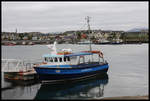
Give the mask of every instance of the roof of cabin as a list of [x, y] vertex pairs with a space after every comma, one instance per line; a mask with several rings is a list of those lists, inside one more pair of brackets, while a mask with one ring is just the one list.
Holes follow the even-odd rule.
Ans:
[[94, 53], [82, 52], [78, 52], [80, 53], [75, 53], [64, 55], [51, 54], [44, 54], [43, 57], [62, 57], [67, 56], [72, 57], [70, 56], [75, 56], [88, 55], [92, 55]]

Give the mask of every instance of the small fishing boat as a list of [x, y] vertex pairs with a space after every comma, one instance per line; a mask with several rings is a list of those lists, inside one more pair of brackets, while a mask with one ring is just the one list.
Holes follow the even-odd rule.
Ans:
[[90, 44], [92, 43], [88, 40], [86, 41], [81, 41], [76, 44]]
[[6, 43], [3, 45], [10, 46], [15, 46], [17, 44], [13, 43]]
[[[70, 49], [63, 49], [63, 51], [57, 52], [56, 49], [56, 42], [54, 42], [54, 44], [52, 48], [54, 51], [51, 52], [51, 54], [43, 54], [44, 62], [40, 64], [35, 64], [34, 67], [35, 70], [39, 76], [40, 80], [43, 82], [52, 82], [59, 81], [72, 80], [85, 79], [98, 74], [103, 74], [107, 72], [109, 66], [106, 60], [104, 60], [103, 53], [100, 51], [83, 51], [72, 53]], [[50, 45], [49, 47], [51, 47]], [[95, 59], [96, 58], [98, 59]]]
[[[47, 54], [43, 55], [44, 61], [43, 63], [39, 64], [35, 64], [34, 68], [37, 73], [38, 74], [41, 81], [44, 82], [51, 82], [60, 81], [73, 80], [77, 80], [86, 79], [90, 77], [94, 76], [98, 74], [105, 74], [108, 70], [109, 67], [107, 61], [105, 60], [104, 59], [102, 51], [92, 50], [91, 44], [89, 44], [90, 48], [87, 52], [87, 49], [86, 51], [72, 52], [72, 50], [70, 49], [62, 49], [62, 51], [57, 52], [56, 46], [57, 42], [55, 41], [53, 45], [46, 45], [52, 50], [50, 54]], [[88, 21], [89, 23], [89, 18]]]

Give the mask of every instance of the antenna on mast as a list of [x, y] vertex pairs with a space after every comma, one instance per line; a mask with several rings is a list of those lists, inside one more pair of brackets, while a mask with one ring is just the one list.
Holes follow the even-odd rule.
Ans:
[[17, 29], [16, 27], [15, 33], [17, 33]]
[[88, 33], [89, 35], [90, 33], [90, 23], [89, 25], [90, 19], [91, 17], [88, 16], [85, 18], [87, 21]]

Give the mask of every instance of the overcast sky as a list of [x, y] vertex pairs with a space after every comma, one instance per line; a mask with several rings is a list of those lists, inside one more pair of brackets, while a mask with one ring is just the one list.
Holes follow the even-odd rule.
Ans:
[[63, 31], [76, 30], [87, 29], [85, 17], [88, 16], [91, 16], [90, 23], [92, 29], [113, 30], [125, 30], [123, 31], [129, 30], [133, 28], [145, 27], [148, 28], [148, 2], [2, 2], [2, 31], [5, 31], [14, 32], [17, 27], [18, 32], [32, 32], [30, 31], [39, 32], [45, 32], [43, 33], [52, 32], [59, 32]]

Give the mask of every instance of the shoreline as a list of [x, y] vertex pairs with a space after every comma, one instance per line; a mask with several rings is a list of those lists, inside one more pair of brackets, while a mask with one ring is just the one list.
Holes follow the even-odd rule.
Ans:
[[[145, 95], [141, 96], [125, 96], [111, 97], [106, 97], [99, 99], [102, 100], [149, 100], [149, 95]], [[97, 100], [99, 100], [98, 98]]]
[[[4, 39], [1, 43], [1, 45], [7, 46], [22, 45], [40, 45], [53, 44], [53, 41], [47, 40], [39, 40], [41, 41], [37, 40], [32, 41], [34, 40], [16, 40], [12, 41], [6, 40], [4, 42]], [[92, 43], [90, 44], [101, 45], [117, 45], [132, 44], [143, 44], [147, 43], [148, 45], [148, 42], [143, 42], [139, 41], [133, 42], [128, 41], [130, 42], [126, 42], [114, 43]], [[67, 41], [63, 42], [59, 42], [58, 40], [58, 44], [71, 44], [86, 45], [90, 43], [84, 43], [70, 42]]]
[[[28, 46], [37, 45], [43, 45], [54, 44], [52, 43], [38, 43], [36, 44], [11, 44], [5, 45], [7, 44], [1, 44], [1, 46], [18, 46], [22, 45], [26, 46], [30, 45]], [[98, 43], [100, 44], [94, 43], [91, 44], [96, 45], [136, 45], [147, 44], [149, 43], [122, 43], [114, 44], [108, 43], [110, 44], [106, 44]], [[70, 44], [83, 45], [90, 45], [88, 44], [84, 44], [70, 43], [58, 43], [61, 44]]]

